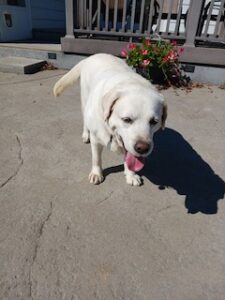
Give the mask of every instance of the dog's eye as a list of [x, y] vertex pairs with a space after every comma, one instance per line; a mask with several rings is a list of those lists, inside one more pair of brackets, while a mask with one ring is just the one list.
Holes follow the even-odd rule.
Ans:
[[123, 121], [128, 124], [132, 124], [133, 122], [133, 120], [131, 118], [127, 117], [121, 119], [123, 120]]
[[150, 121], [150, 125], [156, 125], [158, 122], [156, 119], [152, 118]]

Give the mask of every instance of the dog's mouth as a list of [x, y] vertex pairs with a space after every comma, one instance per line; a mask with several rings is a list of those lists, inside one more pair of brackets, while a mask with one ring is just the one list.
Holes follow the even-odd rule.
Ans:
[[143, 157], [138, 157], [126, 151], [125, 155], [125, 159], [124, 157], [127, 166], [129, 170], [134, 172], [138, 172], [143, 169], [143, 168], [145, 164], [145, 159], [147, 158]]
[[145, 164], [146, 157], [142, 156], [136, 156], [133, 154], [127, 151], [124, 144], [123, 140], [121, 136], [117, 134], [116, 136], [117, 138], [118, 143], [121, 147], [122, 148], [125, 155], [124, 158], [124, 160], [129, 170], [134, 172], [138, 172], [143, 169], [143, 168]]

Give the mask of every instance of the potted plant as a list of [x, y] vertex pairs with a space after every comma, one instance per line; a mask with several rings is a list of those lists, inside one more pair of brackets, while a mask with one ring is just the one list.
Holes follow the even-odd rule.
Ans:
[[182, 53], [184, 49], [182, 48], [179, 49], [175, 41], [170, 42], [166, 40], [160, 40], [155, 42], [151, 42], [150, 38], [145, 38], [141, 44], [129, 43], [126, 49], [122, 49], [121, 55], [126, 58], [127, 64], [135, 68], [138, 73], [147, 78], [153, 83], [175, 85], [182, 85], [183, 78], [178, 61], [180, 53]]

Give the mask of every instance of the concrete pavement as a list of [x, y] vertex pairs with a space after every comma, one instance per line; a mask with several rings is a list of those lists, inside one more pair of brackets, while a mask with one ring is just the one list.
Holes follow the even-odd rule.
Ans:
[[225, 101], [225, 91], [216, 87], [206, 87], [187, 93], [181, 90], [169, 90], [163, 91], [168, 102], [169, 114], [166, 131], [158, 133], [155, 140], [156, 146], [143, 173], [144, 185], [139, 188], [126, 185], [122, 170], [122, 157], [104, 150], [103, 162], [105, 169], [106, 179], [104, 183], [98, 186], [92, 186], [88, 181], [91, 159], [89, 145], [84, 145], [81, 140], [81, 118], [78, 86], [67, 90], [63, 96], [55, 100], [52, 94], [52, 87], [64, 70], [46, 71], [31, 75], [0, 74], [0, 294], [0, 299], [65, 300], [123, 300], [223, 300], [225, 293], [225, 234], [225, 205], [224, 196], [225, 160], [224, 156], [225, 142], [225, 125], [224, 121]]

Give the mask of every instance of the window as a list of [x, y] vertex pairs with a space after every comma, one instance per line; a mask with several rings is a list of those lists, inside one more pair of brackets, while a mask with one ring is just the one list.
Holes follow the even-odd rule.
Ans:
[[18, 6], [23, 6], [24, 8], [25, 4], [25, 0], [7, 0], [7, 5]]
[[4, 15], [5, 23], [7, 27], [12, 27], [13, 26], [12, 22], [12, 18], [11, 14], [5, 13]]

